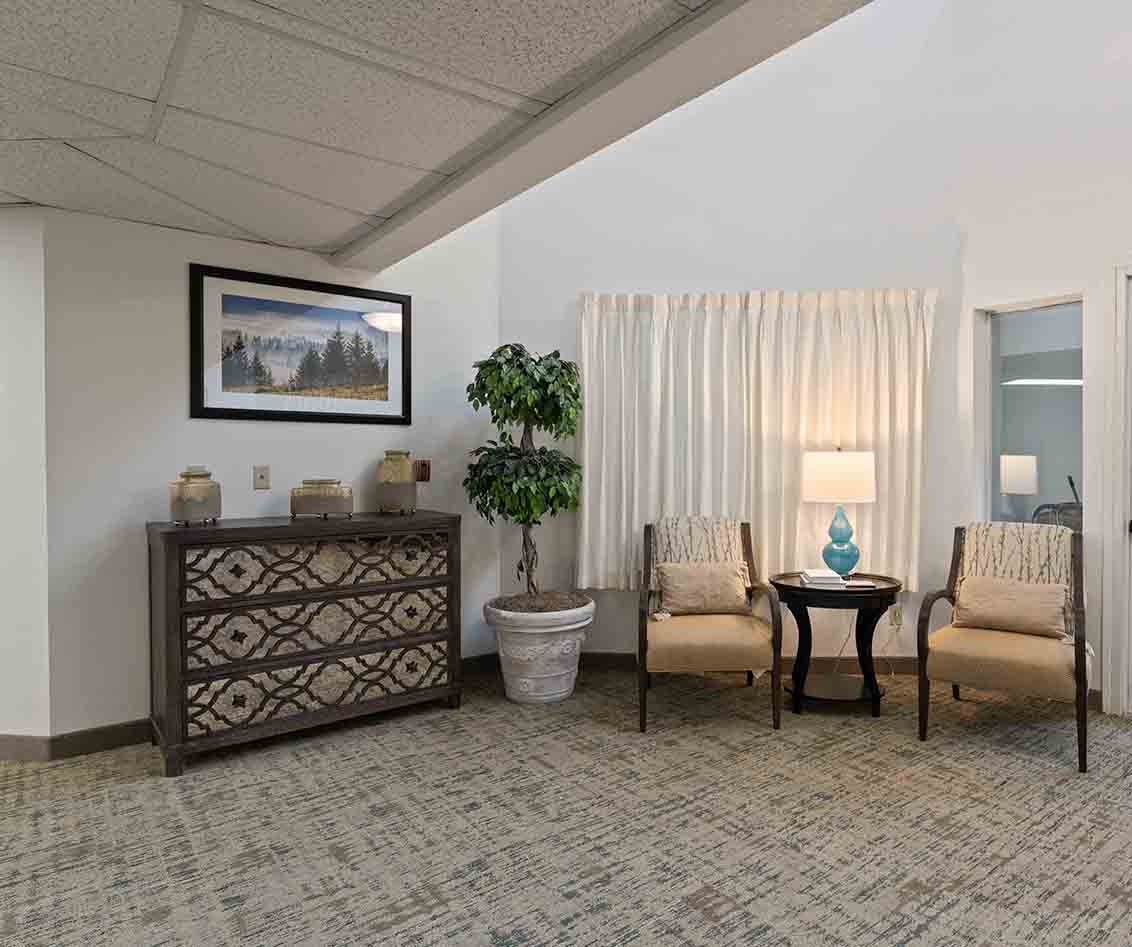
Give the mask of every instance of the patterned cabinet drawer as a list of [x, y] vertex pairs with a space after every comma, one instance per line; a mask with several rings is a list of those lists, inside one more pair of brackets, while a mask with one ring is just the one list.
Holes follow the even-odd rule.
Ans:
[[311, 713], [442, 686], [449, 683], [448, 642], [435, 642], [355, 656], [337, 657], [287, 668], [241, 673], [208, 681], [187, 684], [185, 690], [185, 715], [186, 737], [189, 741], [225, 734]]
[[316, 591], [409, 579], [442, 577], [448, 574], [448, 533], [426, 531], [371, 537], [331, 539], [292, 543], [258, 543], [224, 546], [187, 546], [183, 552], [183, 604], [210, 602], [279, 593]]
[[313, 653], [330, 648], [380, 643], [406, 637], [448, 633], [448, 586], [347, 596], [330, 600], [287, 603], [184, 616], [184, 668], [190, 672], [224, 665]]

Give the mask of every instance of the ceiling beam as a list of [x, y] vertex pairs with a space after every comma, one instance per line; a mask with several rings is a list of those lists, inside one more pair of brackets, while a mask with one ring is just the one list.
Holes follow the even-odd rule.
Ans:
[[185, 59], [188, 47], [200, 13], [200, 6], [198, 0], [182, 0], [183, 4], [182, 11], [173, 47], [167, 62], [159, 92], [154, 104], [144, 137], [150, 141], [155, 142], [159, 133], [169, 101], [181, 72]]
[[382, 270], [538, 183], [870, 2], [866, 0], [716, 0], [696, 15], [678, 23], [601, 76], [567, 96], [503, 142], [377, 227], [331, 255], [336, 264]]

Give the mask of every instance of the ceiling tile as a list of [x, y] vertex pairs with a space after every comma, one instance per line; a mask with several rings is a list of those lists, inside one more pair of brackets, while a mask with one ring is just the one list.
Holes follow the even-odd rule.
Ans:
[[93, 121], [47, 107], [12, 93], [0, 86], [0, 139], [57, 138], [107, 136], [121, 133]]
[[141, 133], [146, 129], [152, 107], [148, 101], [126, 95], [94, 88], [21, 68], [10, 67], [0, 64], [0, 87], [46, 104], [57, 106], [122, 130]]
[[4, 23], [0, 35], [0, 57], [3, 61], [141, 96], [156, 97], [180, 22], [181, 4], [167, 0], [0, 0], [0, 16]]
[[340, 243], [347, 232], [352, 232], [367, 222], [365, 216], [329, 206], [147, 142], [116, 140], [83, 144], [82, 149], [137, 178], [172, 194], [207, 213], [216, 215], [269, 241], [298, 247], [317, 248]]
[[480, 148], [524, 124], [530, 117], [497, 105], [432, 88], [361, 63], [227, 19], [203, 15], [189, 44], [182, 72], [170, 99], [170, 104], [422, 169], [445, 170], [454, 162], [464, 163], [469, 151]]
[[273, 0], [271, 5], [377, 44], [544, 101], [554, 101], [604, 67], [628, 55], [631, 51], [688, 14], [688, 9], [673, 0], [498, 0], [490, 3], [469, 3], [464, 0], [416, 0], [412, 3], [364, 0]]
[[11, 191], [31, 201], [53, 206], [209, 233], [250, 239], [253, 235], [209, 216], [130, 178], [62, 143], [40, 142], [0, 142], [0, 191]]
[[158, 137], [158, 142], [324, 201], [371, 215], [387, 216], [409, 191], [444, 180], [439, 176], [282, 137], [172, 108], [166, 112]]
[[208, 0], [207, 5], [213, 11], [221, 11], [346, 54], [432, 83], [436, 83], [533, 115], [538, 115], [548, 107], [547, 103], [427, 62], [421, 58], [375, 43], [366, 41], [356, 33], [348, 33], [284, 11], [256, 0]]

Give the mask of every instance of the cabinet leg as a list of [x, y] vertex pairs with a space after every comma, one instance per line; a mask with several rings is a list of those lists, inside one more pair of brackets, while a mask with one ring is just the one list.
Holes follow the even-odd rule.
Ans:
[[448, 707], [451, 709], [459, 709], [461, 705], [461, 692], [457, 692], [449, 695], [447, 699]]
[[178, 750], [171, 749], [164, 751], [164, 777], [178, 777], [182, 775], [184, 771], [184, 756], [182, 752]]

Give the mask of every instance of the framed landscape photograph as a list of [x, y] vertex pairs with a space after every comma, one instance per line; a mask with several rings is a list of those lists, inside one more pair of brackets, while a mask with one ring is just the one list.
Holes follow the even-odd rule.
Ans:
[[410, 350], [411, 296], [203, 265], [190, 263], [191, 380], [191, 418], [210, 418], [395, 424], [411, 424]]

